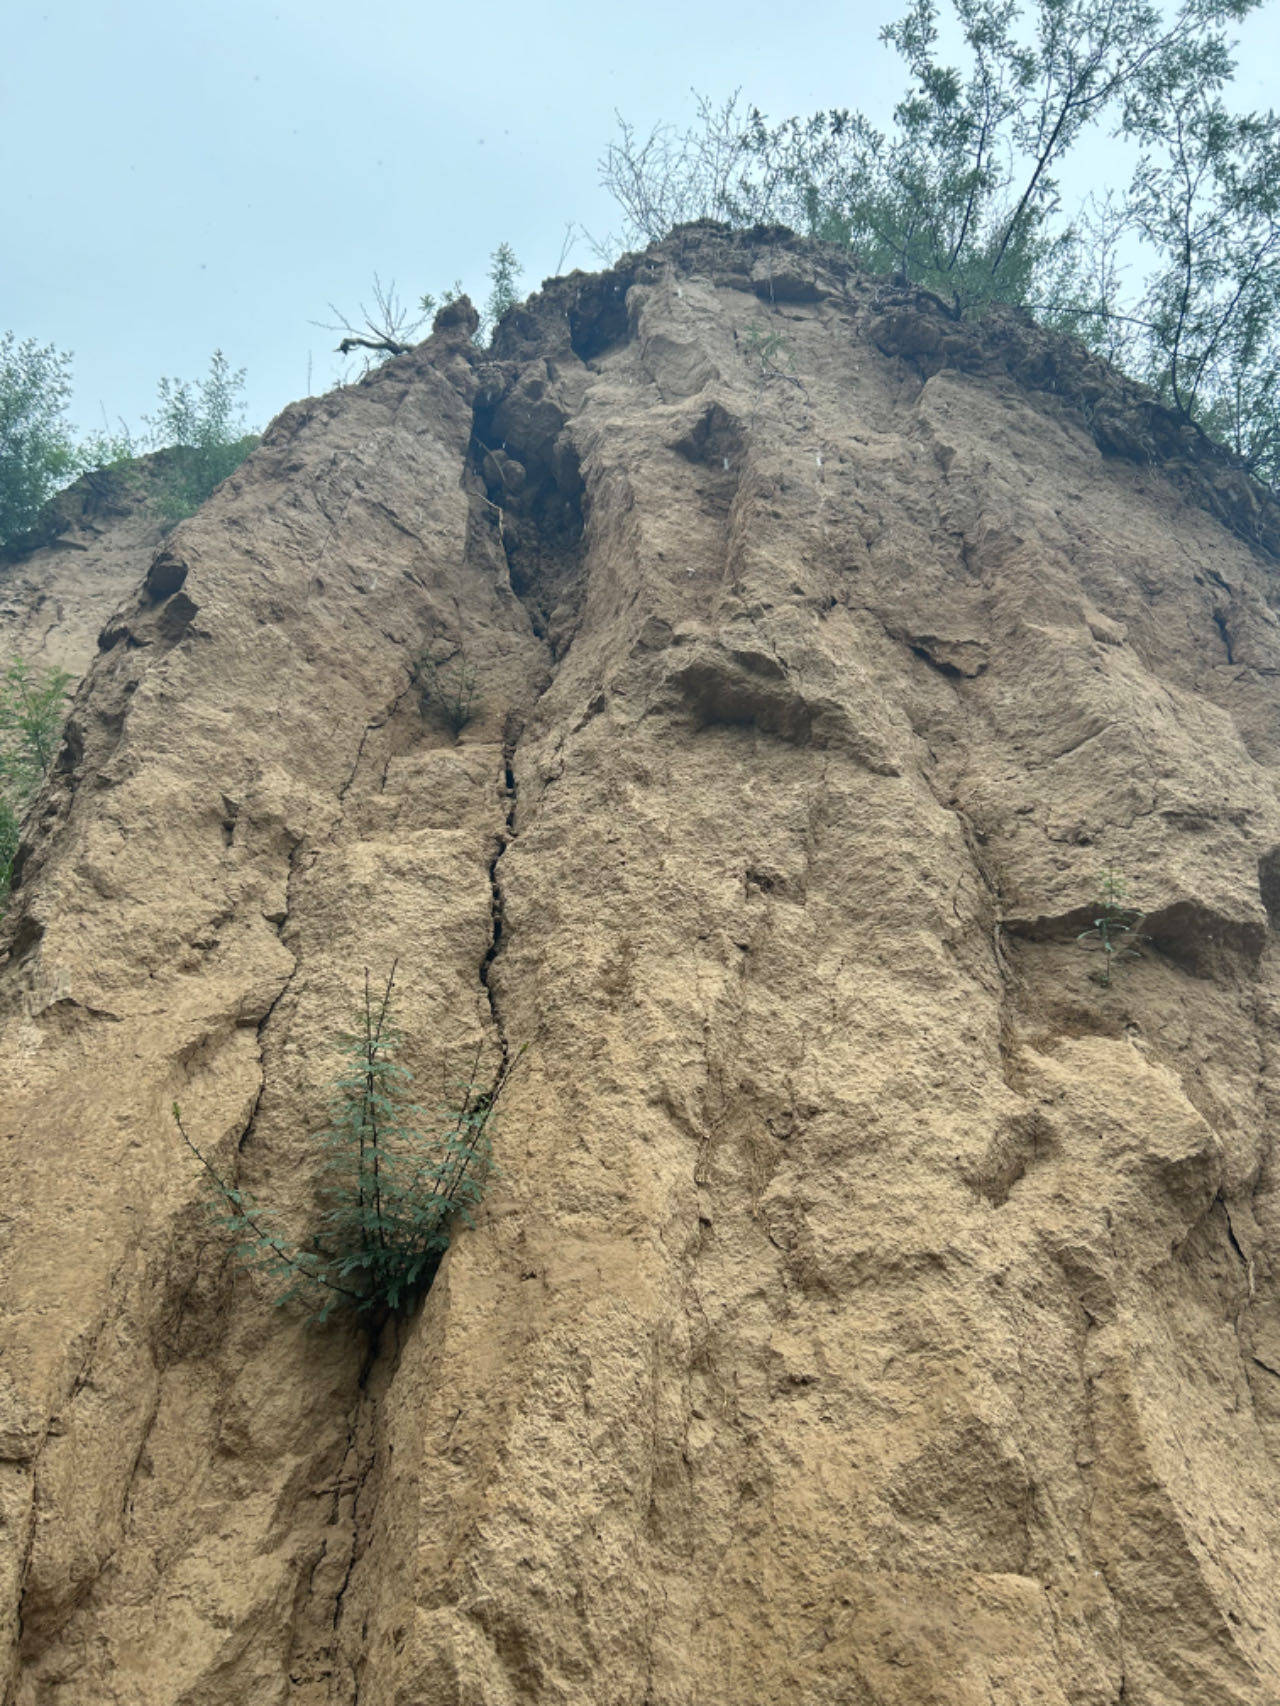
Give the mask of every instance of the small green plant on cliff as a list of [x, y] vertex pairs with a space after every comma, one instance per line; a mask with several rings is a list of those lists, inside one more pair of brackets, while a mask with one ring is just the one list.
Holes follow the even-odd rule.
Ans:
[[315, 1138], [321, 1159], [318, 1211], [312, 1238], [305, 1244], [293, 1242], [273, 1213], [226, 1179], [189, 1133], [176, 1102], [171, 1110], [180, 1135], [213, 1184], [215, 1220], [235, 1240], [240, 1261], [278, 1283], [277, 1303], [299, 1302], [317, 1325], [344, 1308], [373, 1323], [410, 1305], [427, 1290], [458, 1225], [474, 1226], [474, 1214], [494, 1173], [492, 1146], [496, 1104], [510, 1072], [506, 1064], [488, 1084], [481, 1082], [479, 1046], [465, 1075], [435, 1108], [420, 1107], [410, 1098], [411, 1075], [397, 1058], [404, 1040], [393, 1007], [395, 963], [380, 994], [375, 993], [366, 969], [363, 998], [352, 1029], [339, 1037], [345, 1061], [331, 1083], [329, 1124]]
[[442, 659], [427, 652], [414, 664], [414, 677], [423, 714], [434, 713], [457, 735], [474, 719], [481, 707], [477, 669], [460, 649]]
[[747, 326], [744, 336], [745, 351], [748, 362], [763, 377], [783, 375], [794, 366], [794, 357], [788, 340], [778, 331], [768, 332], [756, 321]]
[[[408, 353], [421, 338], [439, 309], [451, 305], [465, 294], [460, 278], [440, 293], [423, 292], [415, 308], [400, 297], [394, 280], [385, 285], [375, 271], [371, 291], [371, 306], [361, 300], [355, 320], [331, 302], [328, 307], [335, 318], [329, 322], [313, 322], [321, 329], [343, 333], [336, 351], [346, 357], [358, 351], [363, 374], [371, 371], [388, 358]], [[491, 256], [488, 276], [490, 292], [472, 341], [480, 348], [487, 344], [503, 315], [519, 301], [520, 264], [510, 244], [502, 241]]]
[[62, 670], [34, 668], [23, 659], [15, 659], [0, 676], [0, 911], [9, 892], [22, 820], [28, 805], [55, 758], [66, 711], [66, 690], [71, 678]]
[[214, 352], [207, 375], [194, 383], [173, 379], [159, 380], [157, 414], [146, 418], [147, 433], [136, 437], [123, 424], [114, 432], [107, 427], [76, 437], [66, 414], [72, 390], [70, 353], [29, 340], [19, 343], [11, 331], [0, 337], [0, 549], [28, 549], [40, 540], [36, 531], [43, 507], [54, 494], [78, 476], [106, 469], [130, 470], [148, 449], [164, 451], [148, 484], [150, 506], [161, 518], [175, 522], [192, 514], [258, 443], [258, 436], [246, 431], [243, 416], [244, 370], [233, 371], [221, 351]]
[[504, 240], [492, 254], [489, 275], [490, 289], [481, 330], [487, 334], [485, 341], [492, 336], [494, 330], [503, 317], [520, 299], [518, 287], [521, 268], [512, 246]]
[[1139, 933], [1143, 915], [1127, 904], [1128, 888], [1127, 881], [1108, 866], [1100, 876], [1098, 892], [1093, 903], [1093, 923], [1076, 937], [1078, 942], [1091, 948], [1100, 949], [1104, 957], [1101, 968], [1091, 974], [1103, 987], [1110, 987], [1114, 968], [1121, 960], [1138, 957], [1138, 945], [1143, 939]]

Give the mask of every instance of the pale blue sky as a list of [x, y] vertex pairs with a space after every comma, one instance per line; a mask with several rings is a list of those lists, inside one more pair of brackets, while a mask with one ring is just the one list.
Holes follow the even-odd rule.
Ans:
[[[159, 375], [200, 375], [215, 345], [248, 370], [250, 417], [258, 427], [308, 386], [320, 391], [339, 375], [333, 336], [315, 328], [331, 300], [353, 312], [375, 269], [413, 296], [458, 278], [481, 294], [489, 251], [503, 238], [515, 245], [528, 290], [554, 268], [569, 219], [603, 233], [615, 218], [595, 168], [619, 109], [639, 124], [691, 115], [690, 86], [720, 98], [736, 87], [773, 116], [853, 104], [883, 119], [901, 82], [895, 58], [877, 43], [878, 28], [902, 9], [900, 0], [810, 0], [786, 17], [774, 0], [488, 1], [482, 6], [369, 0], [0, 0], [0, 327], [75, 350], [76, 422], [100, 426], [100, 406], [134, 424], [153, 404]], [[1271, 0], [1245, 27], [1240, 96], [1251, 105], [1273, 105], [1280, 54], [1280, 0]], [[568, 264], [596, 264], [581, 244]]]

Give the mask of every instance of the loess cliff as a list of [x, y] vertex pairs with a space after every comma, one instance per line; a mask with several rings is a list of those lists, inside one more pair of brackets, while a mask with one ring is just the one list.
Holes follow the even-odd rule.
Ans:
[[[1271, 1706], [1280, 1698], [1280, 514], [1209, 446], [1082, 352], [1002, 313], [974, 327], [785, 233], [700, 226], [606, 273], [552, 282], [478, 351], [466, 303], [444, 310], [431, 339], [348, 389], [292, 406], [199, 514], [164, 538], [129, 503], [71, 505], [59, 536], [0, 577], [4, 643], [82, 673], [60, 758], [27, 828], [0, 987], [0, 1700], [18, 1706]], [[475, 1230], [460, 1233], [422, 1307], [371, 1337], [341, 1321], [308, 1329], [228, 1256], [170, 1106], [245, 1187], [306, 1228], [335, 1041], [363, 979], [399, 958], [408, 1064], [427, 1086], [478, 1047], [486, 1072], [527, 1049], [502, 1099], [495, 1180]], [[1127, 879], [1146, 939], [1106, 985], [1080, 935], [1105, 867]], [[478, 713], [458, 735], [423, 696], [414, 663], [427, 651], [475, 668]]]

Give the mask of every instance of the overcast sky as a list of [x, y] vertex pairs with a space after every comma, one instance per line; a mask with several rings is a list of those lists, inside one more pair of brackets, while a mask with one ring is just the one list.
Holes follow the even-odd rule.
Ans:
[[[464, 4], [415, 0], [0, 0], [0, 327], [75, 351], [75, 421], [84, 427], [137, 419], [152, 407], [159, 375], [199, 376], [216, 345], [247, 371], [250, 423], [260, 427], [289, 401], [338, 378], [333, 335], [315, 327], [332, 301], [354, 313], [375, 269], [412, 297], [457, 279], [482, 296], [488, 254], [501, 239], [515, 246], [527, 291], [555, 269], [567, 220], [604, 234], [616, 220], [595, 166], [620, 111], [641, 125], [691, 116], [691, 86], [719, 98], [736, 88], [775, 117], [849, 104], [884, 119], [901, 80], [895, 57], [877, 43], [878, 28], [902, 10], [901, 0], [809, 0], [786, 16], [774, 0], [525, 0]], [[1280, 48], [1280, 0], [1247, 23], [1239, 93], [1250, 105], [1272, 105]], [[567, 265], [596, 264], [581, 242]]]

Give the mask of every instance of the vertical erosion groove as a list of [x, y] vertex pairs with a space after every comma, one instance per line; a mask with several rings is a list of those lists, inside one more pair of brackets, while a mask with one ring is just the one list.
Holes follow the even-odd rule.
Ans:
[[501, 791], [506, 803], [504, 824], [488, 867], [490, 887], [490, 941], [479, 970], [480, 982], [484, 987], [501, 1054], [500, 1072], [504, 1075], [509, 1064], [509, 1041], [492, 982], [492, 968], [501, 946], [505, 919], [505, 906], [499, 871], [501, 860], [516, 834], [515, 825], [518, 791], [514, 765], [516, 739], [509, 735], [503, 745]]

